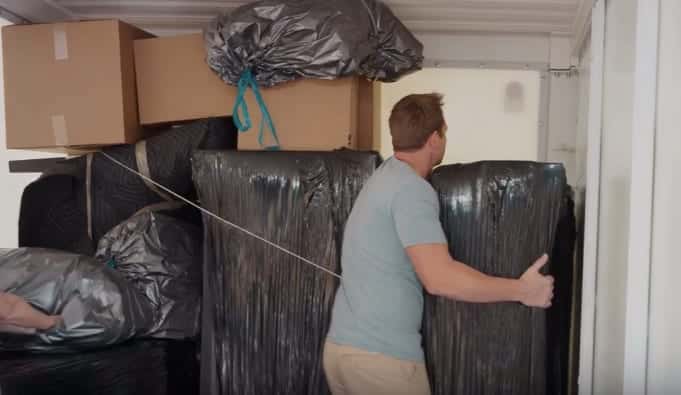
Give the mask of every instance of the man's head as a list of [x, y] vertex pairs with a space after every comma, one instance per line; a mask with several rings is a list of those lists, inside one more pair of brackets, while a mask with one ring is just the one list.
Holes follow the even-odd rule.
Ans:
[[422, 155], [428, 159], [433, 167], [440, 164], [443, 159], [446, 145], [445, 133], [447, 128], [442, 109], [442, 95], [434, 93], [430, 94], [412, 94], [401, 99], [393, 108], [389, 119], [389, 123], [394, 152], [407, 152]]

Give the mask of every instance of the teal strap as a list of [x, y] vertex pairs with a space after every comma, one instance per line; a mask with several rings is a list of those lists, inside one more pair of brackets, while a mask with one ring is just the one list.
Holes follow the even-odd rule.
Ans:
[[[238, 91], [236, 101], [233, 110], [233, 121], [237, 129], [241, 132], [245, 132], [249, 130], [252, 125], [245, 97], [248, 88], [251, 88], [253, 92], [262, 115], [258, 139], [259, 145], [267, 150], [279, 150], [280, 144], [273, 121], [258, 87], [257, 83], [253, 77], [250, 69], [246, 69], [242, 74], [238, 83]], [[264, 130], [266, 124], [275, 142], [274, 146], [264, 147]], [[239, 109], [243, 115], [242, 119]]]
[[109, 259], [106, 264], [107, 266], [113, 269], [115, 269], [117, 268], [117, 264], [115, 258], [113, 257]]

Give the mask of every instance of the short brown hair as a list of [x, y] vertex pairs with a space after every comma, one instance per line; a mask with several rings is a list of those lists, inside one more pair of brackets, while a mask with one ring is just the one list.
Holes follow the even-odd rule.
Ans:
[[392, 137], [393, 149], [396, 151], [403, 151], [419, 149], [423, 147], [432, 133], [436, 131], [442, 135], [444, 131], [443, 98], [442, 94], [433, 93], [429, 94], [412, 94], [402, 98], [393, 108], [389, 120], [390, 133]]

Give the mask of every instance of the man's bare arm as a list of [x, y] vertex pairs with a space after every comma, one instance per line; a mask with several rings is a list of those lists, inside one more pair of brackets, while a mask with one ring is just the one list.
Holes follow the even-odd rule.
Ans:
[[542, 275], [539, 271], [548, 261], [546, 254], [540, 258], [518, 279], [512, 279], [490, 276], [480, 272], [467, 265], [452, 258], [446, 244], [422, 244], [405, 248], [407, 253], [423, 286], [429, 293], [462, 301], [480, 303], [503, 302], [519, 302], [528, 306], [546, 308], [550, 306], [553, 295], [553, 277]]

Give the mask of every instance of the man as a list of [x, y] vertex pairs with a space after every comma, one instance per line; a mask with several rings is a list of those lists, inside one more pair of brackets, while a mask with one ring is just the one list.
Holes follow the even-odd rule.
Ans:
[[519, 302], [532, 307], [549, 308], [553, 295], [553, 278], [539, 273], [539, 269], [547, 262], [547, 255], [542, 256], [518, 279], [508, 279], [488, 276], [452, 258], [439, 219], [439, 202], [435, 191], [426, 180], [435, 165], [441, 164], [445, 151], [447, 126], [442, 113], [442, 98], [439, 94], [408, 95], [394, 106], [389, 121], [395, 155], [386, 160], [368, 181], [358, 197], [346, 225], [342, 254], [343, 281], [336, 295], [331, 325], [324, 351], [324, 369], [333, 394], [430, 394], [420, 335], [423, 306], [423, 288], [431, 294], [469, 302]]

